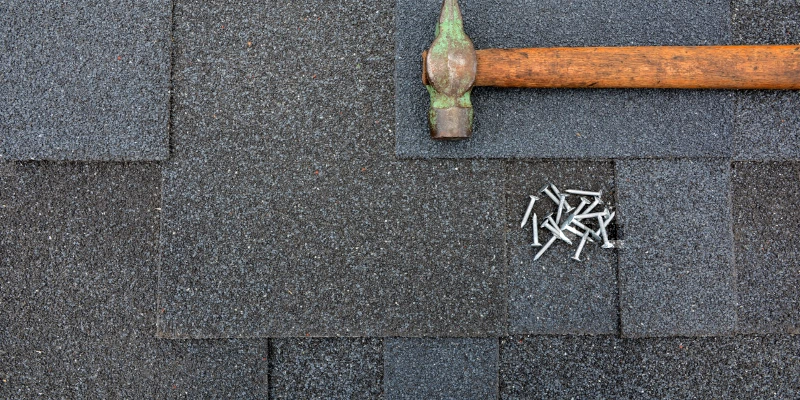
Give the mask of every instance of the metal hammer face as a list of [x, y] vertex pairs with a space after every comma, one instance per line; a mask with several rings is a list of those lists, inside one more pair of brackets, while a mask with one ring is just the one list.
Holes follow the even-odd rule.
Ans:
[[475, 81], [477, 66], [477, 56], [473, 43], [464, 32], [461, 12], [456, 0], [444, 0], [440, 17], [436, 28], [435, 39], [428, 50], [423, 53], [423, 82], [426, 86], [431, 98], [429, 121], [431, 137], [438, 140], [457, 140], [469, 138], [472, 132], [473, 110], [470, 98], [472, 88]]

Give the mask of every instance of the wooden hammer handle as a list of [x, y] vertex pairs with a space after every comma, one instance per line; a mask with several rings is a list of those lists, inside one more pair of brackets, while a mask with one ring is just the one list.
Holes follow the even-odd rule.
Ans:
[[749, 45], [745, 46], [675, 46], [497, 49], [477, 50], [477, 73], [474, 86], [518, 87], [527, 88], [672, 88], [695, 89], [800, 89], [800, 45]]

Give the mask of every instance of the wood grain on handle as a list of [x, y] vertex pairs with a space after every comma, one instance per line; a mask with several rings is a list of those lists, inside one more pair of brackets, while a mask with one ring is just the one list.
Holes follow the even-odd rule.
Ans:
[[486, 49], [477, 51], [477, 74], [474, 86], [518, 87], [529, 88], [674, 88], [697, 89], [800, 89], [800, 45], [751, 45], [747, 46], [673, 46], [625, 47], [545, 48], [508, 49]]

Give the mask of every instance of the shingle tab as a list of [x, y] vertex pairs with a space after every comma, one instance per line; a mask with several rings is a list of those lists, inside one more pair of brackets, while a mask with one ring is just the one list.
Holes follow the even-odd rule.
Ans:
[[21, 0], [10, 0], [0, 5], [0, 49], [0, 144], [0, 160], [158, 160], [166, 158], [169, 152], [168, 126], [170, 63], [171, 2], [166, 0], [150, 0], [41, 2]]
[[[736, 94], [736, 101], [734, 135], [734, 158], [741, 160], [767, 160], [800, 159], [800, 94], [796, 91], [745, 91]], [[732, 4], [732, 36], [735, 44], [800, 44], [800, 4], [794, 1], [770, 0], [734, 0]]]
[[500, 391], [502, 399], [561, 398], [601, 399], [616, 398], [797, 398], [800, 393], [800, 340], [794, 336], [784, 336], [709, 338], [620, 339], [611, 337], [574, 336], [570, 337], [535, 336], [517, 336], [501, 339]]
[[[509, 332], [516, 334], [608, 334], [617, 332], [618, 324], [617, 280], [617, 255], [615, 250], [603, 249], [598, 245], [587, 244], [582, 253], [582, 262], [572, 261], [577, 245], [569, 246], [561, 241], [554, 245], [538, 261], [532, 261], [539, 248], [531, 247], [532, 239], [531, 222], [527, 223], [523, 230], [519, 227], [531, 194], [540, 197], [534, 208], [540, 223], [545, 215], [556, 210], [556, 205], [544, 195], [536, 193], [544, 184], [553, 183], [563, 191], [569, 189], [603, 190], [603, 199], [610, 205], [615, 205], [614, 167], [612, 162], [527, 162], [517, 161], [508, 164], [506, 183], [507, 203], [506, 207], [507, 223], [509, 314]], [[539, 227], [541, 243], [549, 239], [550, 233]], [[574, 195], [569, 200], [574, 207], [580, 203]], [[609, 230], [614, 237], [616, 224], [611, 224]]]
[[[731, 155], [731, 134], [733, 110], [732, 93], [724, 91], [640, 90], [536, 90], [476, 88], [472, 96], [475, 109], [475, 128], [472, 140], [459, 143], [441, 143], [430, 140], [427, 125], [428, 94], [421, 82], [421, 52], [430, 45], [441, 0], [397, 0], [396, 86], [397, 98], [395, 103], [397, 119], [396, 152], [401, 157], [521, 157], [530, 158], [723, 157]], [[565, 2], [554, 0], [522, 3], [481, 0], [461, 0], [466, 30], [477, 48], [516, 47], [725, 44], [730, 42], [730, 10], [728, 1], [718, 0], [699, 2], [687, 0], [651, 1], [633, 0], [619, 1]]]
[[384, 382], [386, 399], [432, 399], [497, 399], [498, 387], [498, 339], [491, 338], [386, 338], [384, 351], [385, 369]]
[[738, 283], [738, 331], [746, 333], [800, 333], [800, 236], [798, 229], [800, 218], [797, 207], [800, 202], [800, 163], [792, 162], [752, 163], [734, 163], [733, 176], [733, 213], [737, 279]]
[[162, 372], [157, 381], [158, 394], [153, 398], [178, 398], [191, 399], [208, 398], [241, 399], [268, 398], [268, 380], [269, 348], [267, 339], [224, 339], [222, 340], [162, 340], [151, 345], [158, 348], [160, 360], [158, 369]]
[[158, 247], [159, 167], [152, 164], [102, 164], [0, 163], [0, 325], [0, 398], [31, 398], [42, 392], [47, 398], [98, 397], [154, 398], [159, 363], [153, 336], [155, 276]]
[[[392, 124], [385, 112], [394, 99], [391, 85], [392, 67], [391, 4], [353, 1], [306, 4], [292, 3], [266, 8], [261, 1], [234, 5], [222, 1], [176, 4], [176, 43], [174, 156], [164, 167], [163, 257], [161, 266], [159, 332], [168, 337], [242, 337], [429, 335], [482, 335], [503, 333], [505, 318], [502, 163], [481, 161], [398, 161], [392, 157]], [[340, 79], [347, 70], [351, 79]]]
[[621, 326], [624, 336], [723, 335], [732, 333], [736, 320], [735, 304], [736, 300], [730, 196], [730, 166], [727, 160], [633, 160], [617, 162], [618, 209], [623, 230], [624, 245], [619, 258]]
[[290, 338], [271, 340], [270, 367], [270, 399], [380, 399], [383, 392], [383, 351], [382, 340], [378, 338], [327, 338], [322, 339]]

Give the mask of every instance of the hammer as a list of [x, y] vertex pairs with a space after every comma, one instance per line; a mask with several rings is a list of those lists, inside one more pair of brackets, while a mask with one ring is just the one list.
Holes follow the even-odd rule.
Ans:
[[464, 31], [462, 15], [457, 0], [444, 0], [434, 39], [429, 49], [423, 52], [422, 79], [430, 95], [429, 124], [432, 140], [461, 140], [471, 137], [474, 114], [470, 98], [472, 87], [479, 86], [530, 88], [658, 88], [681, 89], [800, 89], [800, 45], [662, 46], [488, 49], [476, 51], [472, 42]]

